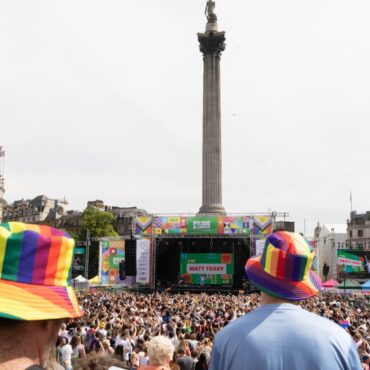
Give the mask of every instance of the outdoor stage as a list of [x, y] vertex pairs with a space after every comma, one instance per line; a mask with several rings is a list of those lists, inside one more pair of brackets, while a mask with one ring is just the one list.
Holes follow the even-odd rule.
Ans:
[[[206, 291], [210, 290], [221, 291], [239, 290], [244, 288], [246, 284], [244, 276], [244, 265], [251, 254], [250, 241], [250, 237], [236, 236], [231, 237], [203, 235], [198, 237], [176, 237], [164, 236], [155, 238], [155, 249], [156, 253], [155, 260], [154, 280], [156, 289], [164, 290], [169, 289], [179, 291]], [[185, 271], [186, 268], [184, 260], [190, 255], [193, 259], [199, 256], [205, 260], [211, 260], [220, 259], [219, 263], [211, 263], [210, 266], [227, 266], [228, 271], [224, 273], [209, 275], [206, 271], [193, 279]], [[227, 265], [221, 258], [227, 259]]]
[[[252, 291], [244, 275], [244, 267], [246, 262], [252, 255], [261, 253], [266, 237], [272, 232], [277, 213], [265, 215], [150, 215], [136, 218], [133, 222], [131, 235], [124, 236], [117, 238], [97, 238], [99, 245], [98, 281], [100, 285], [123, 286], [134, 289], [179, 292], [194, 291], [235, 293], [242, 290]], [[125, 270], [122, 275], [118, 266], [123, 264]], [[85, 260], [89, 260], [89, 247], [87, 247]]]

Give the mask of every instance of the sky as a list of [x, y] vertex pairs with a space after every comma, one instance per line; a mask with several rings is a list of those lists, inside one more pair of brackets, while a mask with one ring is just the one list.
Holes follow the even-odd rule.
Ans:
[[[196, 34], [204, 31], [206, 22], [204, 14], [205, 0], [99, 0], [1, 0], [0, 8], [0, 143], [6, 150], [4, 169], [7, 202], [44, 194], [52, 198], [67, 198], [71, 209], [83, 209], [88, 200], [101, 199], [108, 205], [141, 207], [152, 213], [196, 213], [201, 206], [202, 86], [203, 65]], [[370, 2], [366, 0], [262, 0], [216, 0], [219, 29], [226, 31], [227, 45], [221, 61], [222, 109], [223, 203], [228, 213], [289, 212], [289, 220], [296, 222], [296, 231], [312, 235], [316, 223], [345, 223], [350, 213], [350, 194], [352, 190], [353, 208], [359, 212], [370, 210], [369, 140], [370, 136]]]

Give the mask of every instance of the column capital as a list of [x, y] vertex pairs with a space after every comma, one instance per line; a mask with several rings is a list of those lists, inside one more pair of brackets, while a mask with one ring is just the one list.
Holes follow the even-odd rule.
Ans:
[[198, 33], [198, 40], [200, 44], [200, 50], [204, 56], [210, 55], [214, 55], [219, 57], [225, 49], [226, 45], [225, 40], [226, 40], [225, 36], [225, 32], [214, 32], [210, 32], [202, 33]]

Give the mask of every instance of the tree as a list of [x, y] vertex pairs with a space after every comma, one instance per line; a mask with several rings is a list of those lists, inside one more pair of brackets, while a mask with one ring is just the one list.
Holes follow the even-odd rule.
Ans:
[[[118, 236], [118, 233], [114, 230], [113, 223], [115, 217], [110, 213], [96, 209], [98, 208], [89, 207], [83, 212], [81, 229], [80, 230], [80, 240], [86, 240], [88, 231], [90, 234], [90, 238], [103, 237], [107, 237]], [[89, 274], [88, 278], [90, 279], [98, 274], [99, 252], [99, 243], [94, 241], [90, 243], [89, 254]]]
[[113, 226], [114, 216], [110, 213], [96, 209], [98, 208], [89, 207], [83, 212], [81, 229], [80, 230], [80, 240], [85, 240], [87, 235], [87, 229], [90, 233], [90, 237], [97, 237], [118, 236], [118, 233], [115, 231]]

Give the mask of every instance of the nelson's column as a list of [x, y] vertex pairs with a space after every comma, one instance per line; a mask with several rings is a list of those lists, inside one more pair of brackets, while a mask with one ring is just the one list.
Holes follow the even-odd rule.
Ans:
[[222, 165], [221, 142], [221, 111], [220, 88], [220, 57], [225, 48], [225, 32], [218, 32], [217, 17], [214, 11], [215, 5], [215, 1], [208, 0], [205, 13], [207, 18], [206, 29], [204, 33], [198, 33], [198, 38], [200, 45], [200, 50], [203, 55], [204, 66], [203, 87], [203, 150], [202, 173], [202, 205], [198, 214], [224, 214], [225, 210], [222, 204]]

